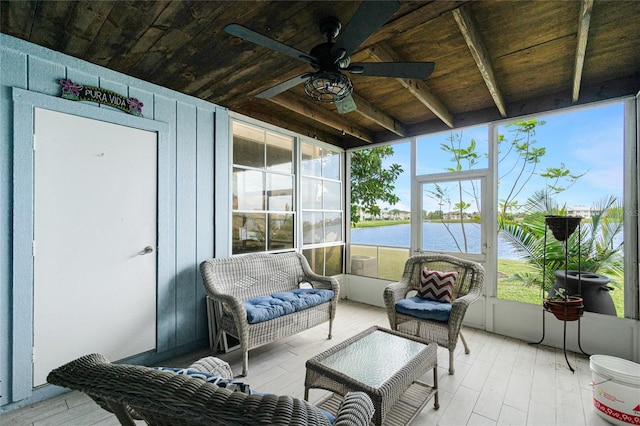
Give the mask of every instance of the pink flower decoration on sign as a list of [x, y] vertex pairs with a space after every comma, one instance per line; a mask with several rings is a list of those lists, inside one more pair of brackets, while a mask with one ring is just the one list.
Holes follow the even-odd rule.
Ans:
[[129, 109], [136, 112], [141, 113], [142, 111], [142, 107], [145, 105], [136, 98], [128, 98], [127, 101], [129, 105]]
[[76, 97], [78, 97], [83, 87], [81, 84], [74, 83], [74, 82], [68, 79], [64, 79], [59, 81], [62, 86], [62, 94], [65, 95]]

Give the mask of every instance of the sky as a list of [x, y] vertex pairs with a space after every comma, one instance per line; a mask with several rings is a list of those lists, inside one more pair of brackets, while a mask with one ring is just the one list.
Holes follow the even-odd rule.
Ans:
[[[537, 173], [549, 167], [560, 167], [562, 162], [573, 174], [585, 174], [572, 186], [554, 198], [560, 205], [565, 204], [569, 207], [578, 206], [591, 206], [614, 194], [621, 202], [623, 193], [623, 150], [624, 106], [621, 102], [598, 107], [545, 116], [538, 116], [537, 120], [545, 120], [546, 124], [537, 126], [534, 147], [545, 148], [546, 153], [537, 167]], [[442, 150], [439, 144], [446, 143], [450, 132], [418, 139], [418, 174], [441, 173], [451, 166], [452, 155]], [[400, 198], [400, 202], [393, 206], [385, 205], [381, 207], [394, 208], [410, 212], [410, 143], [394, 144], [394, 156], [382, 160], [386, 167], [393, 163], [399, 163], [405, 170], [396, 182], [396, 193]], [[478, 152], [483, 154], [479, 165], [473, 168], [487, 168], [486, 154], [488, 145], [487, 126], [462, 130], [462, 146], [467, 146], [471, 138], [476, 140]], [[523, 204], [528, 196], [545, 186], [545, 179], [535, 175], [527, 183], [524, 189], [517, 197], [519, 204]], [[501, 200], [505, 198], [507, 188], [512, 188], [515, 171], [504, 177], [507, 167], [503, 161], [499, 168], [499, 196]], [[501, 126], [498, 131], [510, 142], [513, 134], [508, 128]], [[434, 210], [438, 209], [437, 202], [425, 199], [425, 210]]]

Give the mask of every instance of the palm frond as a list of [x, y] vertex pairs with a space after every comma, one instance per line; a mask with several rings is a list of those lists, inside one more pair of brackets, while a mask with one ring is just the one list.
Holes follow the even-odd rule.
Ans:
[[579, 232], [575, 232], [564, 242], [557, 241], [545, 225], [545, 215], [566, 215], [566, 206], [560, 206], [543, 191], [537, 191], [527, 201], [523, 207], [525, 214], [524, 219], [517, 221], [499, 217], [498, 226], [500, 234], [512, 247], [519, 257], [538, 270], [538, 277], [545, 275], [544, 280], [545, 288], [549, 288], [555, 280], [554, 271], [568, 269], [605, 274], [615, 278], [621, 278], [624, 272], [622, 251], [623, 245], [619, 238], [623, 228], [623, 208], [612, 195], [596, 204], [590, 221], [584, 221], [579, 227]]

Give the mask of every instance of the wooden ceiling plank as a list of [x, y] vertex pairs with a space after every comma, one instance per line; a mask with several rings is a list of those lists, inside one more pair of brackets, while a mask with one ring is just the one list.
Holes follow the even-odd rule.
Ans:
[[121, 61], [128, 56], [128, 52], [140, 37], [146, 33], [148, 27], [167, 6], [167, 2], [119, 2], [111, 11], [90, 45], [84, 56], [91, 62], [114, 69], [119, 69]]
[[[427, 84], [423, 81], [408, 79], [396, 79], [408, 90], [438, 117], [450, 127], [454, 127], [452, 115], [444, 104], [432, 93]], [[373, 57], [377, 60], [383, 62], [404, 62], [401, 57], [385, 43], [381, 43], [370, 48]]]
[[380, 125], [395, 134], [402, 137], [406, 136], [406, 130], [401, 122], [383, 111], [368, 101], [353, 92], [352, 97], [357, 107], [355, 111], [356, 112]]
[[437, 0], [428, 2], [416, 9], [397, 18], [393, 19], [384, 25], [360, 45], [356, 52], [361, 51], [369, 47], [397, 36], [405, 32], [413, 30], [416, 26], [420, 26], [424, 25], [446, 13], [459, 7], [468, 2], [468, 0], [462, 1]]
[[475, 61], [489, 91], [502, 117], [506, 117], [507, 115], [505, 102], [499, 86], [496, 80], [491, 60], [480, 35], [472, 19], [467, 6], [453, 10], [453, 15]]
[[577, 36], [577, 46], [574, 66], [573, 87], [573, 92], [572, 97], [573, 103], [577, 101], [579, 97], [580, 87], [584, 62], [587, 43], [588, 35], [593, 4], [594, 0], [583, 0], [581, 4], [580, 15]]
[[66, 29], [70, 14], [74, 7], [73, 2], [59, 2], [41, 1], [37, 3], [36, 12], [32, 25], [31, 32], [31, 40], [38, 44], [42, 45], [55, 50], [64, 50], [66, 35]]
[[2, 12], [1, 15], [0, 28], [9, 35], [28, 40], [30, 39], [35, 17], [37, 4], [34, 2], [19, 1], [21, 2], [11, 1], [2, 1], [0, 8]]
[[152, 25], [166, 29], [160, 38], [154, 41], [153, 49], [157, 51], [164, 51], [166, 57], [171, 58], [168, 68], [165, 60], [156, 61], [148, 69], [149, 74], [158, 76], [159, 85], [170, 85], [180, 90], [200, 76], [199, 70], [204, 62], [211, 64], [212, 50], [211, 39], [224, 30], [215, 23], [220, 19], [224, 19], [228, 10], [233, 7], [228, 4], [210, 1], [189, 3], [173, 2], [183, 6], [163, 13]]
[[269, 99], [269, 101], [302, 115], [362, 140], [370, 143], [374, 141], [374, 136], [372, 132], [360, 126], [355, 125], [351, 123], [339, 116], [315, 105], [312, 101], [308, 101], [290, 94], [285, 93]]
[[[217, 102], [222, 99], [229, 102], [230, 108], [240, 107], [251, 100], [253, 96], [287, 79], [284, 74], [291, 77], [311, 70], [309, 64], [292, 60], [277, 52], [224, 33], [221, 26], [220, 30], [225, 44], [234, 48], [224, 51], [229, 54], [228, 58], [216, 51], [217, 55], [202, 55], [204, 74], [195, 69], [187, 68], [200, 78], [201, 74], [207, 83], [196, 86], [190, 82], [186, 84], [197, 96]], [[288, 45], [306, 51], [323, 40], [318, 31], [310, 32], [300, 31], [306, 15], [317, 8], [322, 10], [323, 2], [315, 2], [311, 5], [304, 2], [291, 2], [286, 9], [268, 8], [269, 13], [265, 15], [265, 9], [253, 8], [246, 8], [246, 2], [236, 2], [217, 21], [228, 23], [239, 23]], [[248, 74], [237, 70], [245, 70], [256, 69], [262, 77], [273, 75], [274, 79], [269, 82], [260, 81], [260, 87], [256, 87], [257, 80], [252, 75], [244, 82], [251, 82], [252, 90], [244, 89], [234, 94], [229, 93], [229, 82], [233, 82], [234, 87], [241, 83], [241, 74]], [[259, 25], [255, 27], [250, 21], [269, 22], [273, 31], [267, 31]], [[211, 58], [215, 58], [215, 67], [210, 67]], [[215, 72], [206, 71], [210, 68], [216, 68]], [[290, 72], [298, 68], [301, 72]], [[243, 17], [238, 20], [238, 14]]]
[[67, 40], [64, 51], [73, 56], [82, 57], [90, 46], [99, 32], [114, 6], [116, 6], [115, 2], [100, 1], [96, 2], [77, 2], [72, 12], [66, 25], [65, 31]]

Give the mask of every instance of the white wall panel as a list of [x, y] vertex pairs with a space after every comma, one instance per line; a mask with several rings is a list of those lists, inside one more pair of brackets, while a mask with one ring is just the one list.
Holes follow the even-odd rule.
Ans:
[[196, 303], [197, 265], [196, 252], [197, 230], [196, 212], [197, 208], [197, 179], [196, 108], [191, 105], [181, 102], [177, 102], [176, 133], [178, 141], [176, 163], [177, 182], [176, 195], [176, 278], [177, 282], [176, 293], [176, 302], [178, 307], [183, 310], [182, 314], [177, 316], [176, 331], [177, 345], [181, 345], [194, 340], [196, 331], [195, 322]]
[[[0, 240], [0, 377], [6, 378], [11, 377], [11, 336], [12, 332], [9, 328], [12, 316], [12, 307], [10, 303], [12, 299], [10, 277], [12, 273], [12, 257], [11, 259], [13, 217], [11, 212], [12, 208], [12, 181], [13, 131], [13, 104], [10, 97], [11, 87], [27, 88], [27, 55], [16, 51], [0, 49], [0, 68], [4, 71], [0, 72], [0, 126], [3, 130], [0, 134], [0, 200], [0, 232], [3, 236]], [[10, 384], [8, 380], [0, 380], [0, 405], [10, 402]], [[14, 72], [4, 72], [10, 69]]]
[[55, 96], [59, 94], [60, 90], [59, 80], [66, 77], [66, 68], [61, 64], [53, 61], [45, 60], [33, 56], [29, 56], [28, 79], [28, 89], [40, 93], [47, 94]]
[[[214, 254], [215, 220], [228, 224], [229, 216], [225, 209], [214, 211], [214, 170], [228, 170], [228, 111], [210, 103], [5, 35], [0, 33], [0, 58], [2, 66], [0, 101], [0, 123], [2, 130], [0, 141], [0, 176], [2, 188], [0, 200], [0, 223], [3, 235], [11, 236], [10, 228], [12, 224], [12, 206], [19, 205], [30, 206], [30, 198], [21, 194], [14, 194], [12, 168], [16, 145], [30, 139], [28, 134], [16, 135], [14, 144], [12, 87], [20, 87], [36, 93], [48, 95], [57, 101], [71, 104], [85, 111], [108, 111], [125, 120], [144, 120], [110, 108], [102, 108], [96, 103], [61, 100], [59, 79], [68, 78], [77, 83], [102, 87], [125, 96], [136, 97], [144, 103], [143, 116], [166, 126], [167, 134], [161, 136], [158, 161], [158, 180], [163, 189], [158, 194], [158, 240], [164, 242], [158, 252], [158, 299], [157, 304], [158, 352], [131, 360], [134, 362], [152, 362], [207, 345], [206, 314], [198, 267], [200, 262]], [[46, 387], [32, 391], [26, 376], [29, 369], [32, 322], [27, 308], [32, 305], [31, 282], [18, 283], [18, 294], [13, 294], [14, 273], [24, 274], [29, 268], [30, 261], [12, 256], [16, 240], [3, 238], [0, 244], [0, 346], [0, 411], [26, 405], [55, 393]], [[27, 245], [31, 238], [27, 227], [23, 232], [21, 244]], [[27, 110], [19, 120], [30, 121], [30, 115]], [[15, 220], [30, 221], [28, 215]], [[216, 150], [224, 151], [224, 155], [217, 155]], [[25, 247], [25, 254], [30, 254], [30, 248]], [[26, 313], [24, 318], [19, 317], [21, 311]], [[25, 154], [18, 148], [18, 156]]]
[[[589, 354], [602, 354], [620, 357], [630, 360], [634, 360], [634, 337], [638, 332], [638, 322], [633, 320], [614, 317], [586, 312], [580, 322], [580, 347]], [[543, 336], [542, 321], [542, 307], [529, 304], [491, 299], [489, 308], [493, 317], [494, 329], [495, 333], [534, 342], [539, 341]], [[563, 348], [563, 322], [558, 320], [551, 313], [545, 313], [545, 338], [542, 344], [558, 348]], [[566, 346], [569, 351], [580, 352], [578, 344], [578, 321], [567, 322], [567, 333]]]

